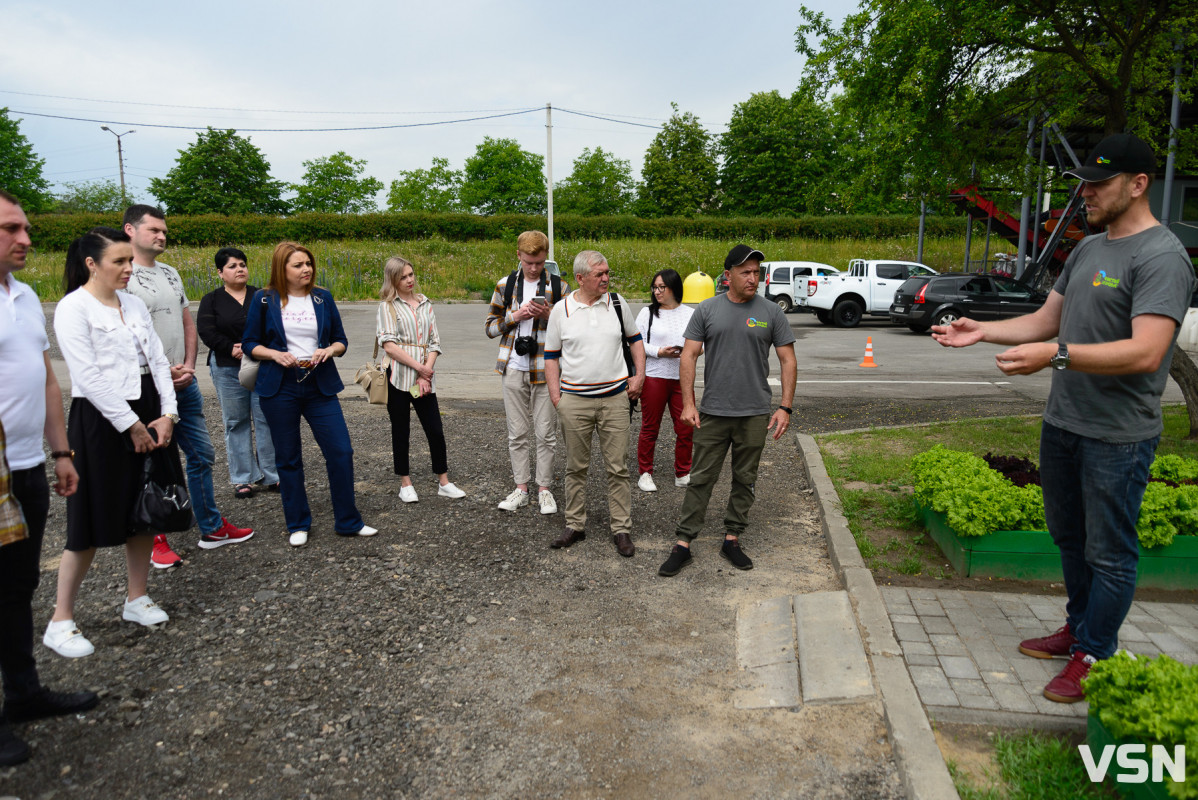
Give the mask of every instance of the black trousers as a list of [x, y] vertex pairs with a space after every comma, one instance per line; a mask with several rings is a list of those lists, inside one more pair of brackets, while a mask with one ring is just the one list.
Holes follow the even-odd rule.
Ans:
[[410, 409], [414, 407], [428, 442], [433, 473], [439, 475], [447, 472], [447, 450], [436, 393], [413, 398], [409, 392], [397, 389], [388, 382], [387, 409], [391, 425], [394, 473], [401, 476], [410, 475], [409, 452], [410, 427]]
[[39, 582], [41, 549], [49, 506], [49, 488], [44, 464], [28, 469], [11, 471], [11, 491], [23, 510], [29, 535], [26, 539], [0, 548], [0, 670], [6, 700], [25, 697], [38, 689], [40, 685], [33, 653], [33, 628], [32, 599]]

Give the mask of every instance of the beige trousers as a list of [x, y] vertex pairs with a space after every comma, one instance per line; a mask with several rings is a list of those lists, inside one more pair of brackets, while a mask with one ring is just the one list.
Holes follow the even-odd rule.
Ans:
[[508, 437], [509, 452], [515, 484], [528, 484], [530, 480], [530, 449], [529, 436], [531, 431], [536, 440], [536, 481], [538, 486], [551, 487], [553, 481], [557, 415], [549, 396], [547, 384], [530, 384], [528, 372], [507, 369], [502, 376], [502, 382]]
[[588, 398], [563, 393], [557, 409], [562, 428], [567, 460], [565, 479], [565, 520], [567, 529], [584, 532], [586, 521], [586, 486], [588, 469], [591, 459], [593, 433], [598, 433], [600, 449], [607, 475], [608, 504], [612, 534], [631, 533], [631, 486], [627, 464], [630, 430], [629, 400], [625, 392], [607, 398]]

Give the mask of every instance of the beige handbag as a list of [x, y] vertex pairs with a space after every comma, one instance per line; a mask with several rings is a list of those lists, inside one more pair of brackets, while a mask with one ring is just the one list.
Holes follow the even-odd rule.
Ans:
[[376, 339], [374, 346], [371, 362], [360, 367], [357, 371], [355, 377], [355, 382], [363, 387], [370, 404], [386, 404], [388, 388], [386, 374], [377, 362], [378, 352], [378, 344]]
[[247, 390], [253, 391], [255, 387], [259, 369], [259, 362], [254, 359], [248, 354], [243, 354], [239, 368], [238, 379], [240, 384]]

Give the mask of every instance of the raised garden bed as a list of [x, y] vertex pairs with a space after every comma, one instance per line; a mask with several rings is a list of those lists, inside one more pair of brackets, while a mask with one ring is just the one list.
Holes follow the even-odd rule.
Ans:
[[[1172, 800], [1165, 781], [1171, 780], [1166, 772], [1163, 776], [1164, 781], [1155, 783], [1150, 780], [1143, 783], [1122, 783], [1117, 781], [1117, 775], [1134, 772], [1132, 768], [1120, 767], [1113, 755], [1106, 771], [1105, 784], [1116, 788], [1122, 796], [1131, 800]], [[1087, 716], [1087, 743], [1095, 760], [1100, 758], [1104, 747], [1110, 745], [1116, 746], [1131, 742], [1131, 740], [1115, 737], [1102, 722], [1097, 714], [1092, 713]], [[1141, 757], [1147, 759], [1151, 759], [1151, 746]]]

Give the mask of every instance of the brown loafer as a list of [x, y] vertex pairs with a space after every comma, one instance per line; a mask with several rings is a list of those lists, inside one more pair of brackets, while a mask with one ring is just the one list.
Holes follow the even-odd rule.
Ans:
[[613, 537], [616, 548], [620, 555], [624, 557], [632, 557], [635, 552], [635, 548], [628, 533], [620, 533]]
[[567, 548], [580, 541], [584, 540], [586, 535], [584, 531], [576, 531], [566, 528], [560, 536], [551, 543], [551, 548]]

